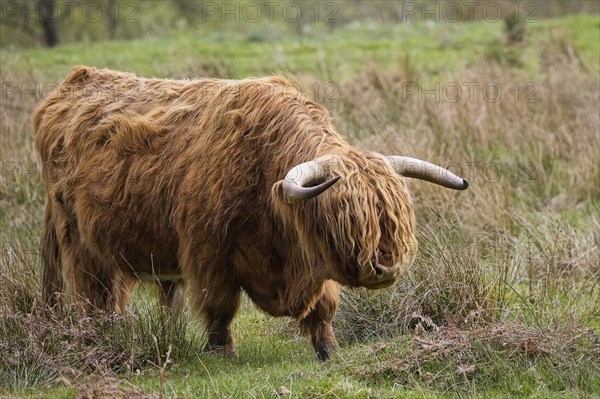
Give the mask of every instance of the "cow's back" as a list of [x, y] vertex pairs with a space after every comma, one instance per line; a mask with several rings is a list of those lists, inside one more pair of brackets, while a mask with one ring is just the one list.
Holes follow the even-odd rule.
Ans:
[[189, 140], [190, 129], [186, 128], [185, 118], [202, 111], [185, 102], [185, 95], [196, 89], [200, 82], [139, 79], [129, 74], [76, 66], [59, 89], [41, 103], [34, 117], [36, 133], [36, 146], [42, 160], [48, 200], [54, 203], [56, 223], [65, 234], [75, 235], [79, 245], [83, 245], [106, 262], [117, 262], [121, 267], [166, 272], [176, 267], [177, 237], [171, 218], [172, 209], [176, 206], [178, 189], [190, 163], [183, 153]]
[[[341, 138], [333, 133], [323, 134], [320, 127], [329, 125], [326, 110], [309, 100], [281, 78], [255, 78], [240, 80], [203, 79], [190, 81], [138, 78], [131, 74], [85, 67], [75, 67], [57, 90], [41, 103], [34, 117], [36, 145], [43, 163], [43, 171], [49, 201], [54, 202], [61, 223], [73, 229], [81, 243], [106, 262], [116, 262], [125, 268], [175, 268], [182, 238], [188, 240], [187, 246], [194, 246], [210, 240], [233, 242], [236, 230], [243, 232], [249, 215], [265, 224], [263, 230], [272, 231], [269, 201], [271, 188], [289, 168], [303, 160], [312, 158], [320, 146], [333, 139], [343, 149]], [[269, 243], [273, 237], [263, 237]]]

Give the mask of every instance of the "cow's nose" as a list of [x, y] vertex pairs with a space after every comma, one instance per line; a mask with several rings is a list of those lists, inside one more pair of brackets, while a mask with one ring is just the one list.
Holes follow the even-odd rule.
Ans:
[[375, 272], [377, 277], [385, 279], [386, 278], [390, 278], [390, 277], [395, 279], [400, 267], [400, 263], [392, 266], [385, 266], [381, 264], [377, 264], [374, 266]]
[[381, 264], [377, 264], [373, 266], [374, 274], [370, 274], [372, 275], [364, 281], [364, 286], [368, 288], [375, 289], [387, 287], [395, 282], [398, 276], [400, 269], [400, 263], [390, 266], [385, 266]]

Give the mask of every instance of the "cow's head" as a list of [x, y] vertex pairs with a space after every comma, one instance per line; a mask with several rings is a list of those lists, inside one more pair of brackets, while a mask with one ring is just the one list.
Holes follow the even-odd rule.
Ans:
[[415, 245], [415, 225], [412, 201], [403, 176], [423, 179], [449, 188], [464, 190], [469, 186], [467, 181], [438, 166], [413, 158], [393, 156], [387, 157], [375, 153], [351, 151], [342, 155], [329, 155], [297, 165], [288, 172], [284, 180], [274, 187], [285, 196], [278, 207], [298, 236], [297, 248], [306, 262], [314, 267], [323, 267], [324, 275], [344, 285], [380, 288], [391, 285], [398, 278], [402, 265], [410, 255]]

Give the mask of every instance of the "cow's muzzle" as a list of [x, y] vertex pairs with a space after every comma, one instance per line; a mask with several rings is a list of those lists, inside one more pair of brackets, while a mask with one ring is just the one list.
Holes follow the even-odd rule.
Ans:
[[401, 267], [400, 262], [392, 266], [385, 266], [381, 264], [377, 263], [372, 268], [368, 275], [364, 276], [361, 280], [360, 285], [370, 289], [378, 289], [387, 287], [391, 285], [396, 281], [399, 276]]

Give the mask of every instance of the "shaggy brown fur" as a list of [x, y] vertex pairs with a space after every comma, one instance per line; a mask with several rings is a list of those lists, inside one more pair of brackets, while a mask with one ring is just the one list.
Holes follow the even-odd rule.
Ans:
[[[207, 349], [232, 354], [235, 350], [228, 327], [238, 310], [242, 288], [259, 307], [274, 316], [293, 316], [310, 336], [318, 356], [324, 360], [337, 345], [331, 324], [338, 305], [338, 283], [357, 287], [374, 272], [371, 264], [376, 260], [389, 266], [404, 261], [414, 241], [414, 219], [412, 203], [403, 178], [397, 175], [382, 155], [354, 150], [335, 130], [325, 109], [300, 93], [281, 77], [235, 80], [204, 79], [191, 81], [142, 79], [130, 74], [75, 66], [59, 89], [41, 103], [34, 117], [37, 149], [42, 159], [47, 196], [45, 229], [41, 243], [44, 269], [44, 295], [49, 305], [55, 305], [66, 280], [75, 295], [88, 302], [88, 308], [121, 311], [138, 279], [153, 275], [162, 287], [166, 304], [179, 307], [183, 282], [191, 290], [195, 308], [205, 319], [209, 334]], [[294, 165], [321, 157], [332, 176], [342, 176], [340, 181], [315, 199], [288, 203], [282, 191], [281, 180]]]

